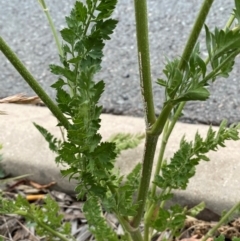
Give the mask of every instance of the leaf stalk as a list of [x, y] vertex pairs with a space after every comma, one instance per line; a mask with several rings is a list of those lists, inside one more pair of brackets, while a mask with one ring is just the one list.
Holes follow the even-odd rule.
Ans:
[[53, 101], [46, 93], [27, 69], [17, 56], [5, 42], [1, 36], [0, 39], [0, 49], [6, 57], [11, 63], [19, 73], [32, 89], [40, 98], [58, 120], [67, 130], [69, 126], [69, 123], [67, 119], [63, 114], [56, 104]]

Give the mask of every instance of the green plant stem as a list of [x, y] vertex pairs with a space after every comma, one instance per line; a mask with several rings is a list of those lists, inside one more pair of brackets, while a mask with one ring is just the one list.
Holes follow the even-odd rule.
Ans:
[[144, 241], [149, 241], [149, 231], [150, 227], [148, 223], [144, 223]]
[[140, 75], [140, 83], [141, 91], [143, 99], [144, 108], [146, 123], [147, 128], [155, 122], [155, 115], [153, 98], [152, 87], [151, 75], [150, 56], [149, 50], [148, 29], [147, 6], [146, 0], [134, 0], [135, 6], [136, 31], [137, 38], [138, 52], [139, 71]]
[[[131, 225], [130, 226], [129, 220], [125, 220], [121, 215], [116, 214], [117, 217], [120, 223], [128, 236], [128, 239], [131, 241], [131, 240], [136, 241], [143, 241], [143, 239], [140, 231], [139, 228], [134, 229]], [[129, 236], [130, 234], [130, 238]]]
[[63, 56], [63, 52], [61, 46], [57, 33], [57, 32], [53, 23], [51, 16], [49, 12], [49, 10], [46, 5], [45, 2], [45, 0], [38, 0], [38, 1], [44, 12], [46, 16], [50, 26], [52, 32], [57, 46], [58, 51], [60, 56]]
[[238, 49], [236, 50], [230, 55], [220, 64], [219, 63], [218, 67], [212, 70], [200, 83], [203, 84], [207, 83], [207, 81], [213, 78], [214, 78], [214, 77], [224, 66], [225, 65], [229, 63], [229, 61], [233, 60], [235, 57], [236, 56], [240, 53], [240, 50]]
[[[202, 5], [191, 32], [183, 52], [179, 66], [178, 66], [180, 70], [184, 69], [187, 62], [188, 62], [195, 45], [196, 45], [197, 40], [202, 29], [204, 23], [214, 0], [205, 0]], [[162, 162], [164, 155], [165, 149], [170, 135], [175, 125], [181, 114], [186, 102], [182, 102], [179, 106], [173, 118], [173, 119], [167, 129], [166, 133], [163, 138], [160, 151], [157, 165], [155, 173], [155, 175], [158, 175], [161, 169]], [[165, 126], [161, 124], [161, 115], [160, 115], [155, 123], [152, 128], [151, 131], [155, 133], [156, 132], [162, 132], [162, 128]], [[152, 191], [152, 195], [154, 196], [156, 192], [156, 185], [153, 184]], [[148, 217], [152, 215], [152, 213], [150, 213], [146, 216]], [[151, 211], [155, 210], [149, 206]], [[163, 109], [162, 113], [165, 110]], [[153, 202], [152, 205], [154, 205]]]
[[158, 139], [158, 135], [151, 135], [147, 133], [146, 136], [145, 146], [144, 155], [143, 165], [141, 179], [138, 193], [137, 202], [139, 205], [137, 210], [137, 214], [134, 218], [132, 222], [132, 226], [136, 228], [139, 226], [144, 210], [148, 192], [150, 181], [154, 156]]
[[[152, 168], [157, 142], [159, 136], [162, 132], [165, 124], [173, 107], [171, 103], [166, 104], [158, 118], [155, 123], [155, 117], [151, 117], [155, 114], [151, 112], [155, 110], [154, 109], [152, 98], [152, 92], [150, 68], [148, 34], [147, 9], [147, 5], [145, 0], [139, 1], [140, 0], [135, 0], [135, 11], [137, 30], [138, 52], [140, 74], [142, 93], [144, 101], [146, 104], [146, 111], [145, 115], [147, 120], [147, 126], [152, 125], [149, 130], [147, 130], [142, 173], [138, 196], [137, 201], [141, 202], [140, 203], [137, 212], [137, 214], [134, 218], [132, 224], [133, 227], [137, 227], [141, 220], [143, 213], [146, 201], [147, 194], [146, 190], [148, 190], [150, 182]], [[185, 48], [179, 65], [180, 70], [185, 68], [185, 64], [189, 59], [197, 40], [208, 13], [214, 0], [205, 0], [200, 10]]]
[[0, 39], [0, 49], [6, 57], [11, 63], [15, 68], [28, 84], [35, 92], [50, 110], [53, 114], [63, 126], [67, 129], [68, 129], [69, 125], [67, 118], [66, 118], [58, 107], [46, 93], [23, 64], [18, 58], [14, 52], [11, 49], [5, 42], [1, 36]]
[[36, 222], [37, 222], [37, 224], [46, 230], [50, 233], [54, 235], [64, 241], [69, 241], [69, 239], [65, 237], [65, 236], [51, 228], [49, 225], [47, 225], [44, 223], [36, 219], [24, 211], [23, 211], [20, 210], [15, 212], [16, 214], [27, 218]]
[[155, 123], [151, 129], [146, 131], [146, 137], [144, 154], [143, 161], [143, 165], [141, 179], [138, 193], [137, 202], [139, 205], [138, 207], [137, 214], [134, 218], [132, 222], [132, 226], [136, 228], [140, 223], [144, 210], [148, 193], [146, 190], [148, 190], [150, 182], [155, 152], [158, 139], [171, 111], [173, 106], [171, 104], [167, 104], [161, 113], [158, 119], [157, 126], [160, 128], [155, 128]]
[[[179, 118], [186, 103], [187, 102], [184, 102], [180, 103], [178, 108], [169, 124], [169, 125], [166, 126], [166, 134], [165, 131], [163, 137], [160, 150], [157, 164], [155, 172], [155, 176], [158, 175], [159, 175], [161, 168], [164, 155], [167, 143], [168, 143], [168, 140], [177, 121]], [[155, 196], [156, 190], [156, 184], [153, 184], [152, 187], [152, 196]]]
[[227, 28], [230, 28], [235, 18], [234, 14], [231, 14], [231, 15], [224, 28], [225, 31]]
[[142, 236], [140, 232], [132, 232], [131, 234], [130, 232], [133, 241], [143, 241], [143, 240]]
[[239, 202], [231, 208], [221, 219], [213, 228], [209, 230], [207, 234], [206, 234], [202, 240], [202, 241], [206, 241], [208, 238], [213, 237], [213, 236], [219, 227], [225, 223], [228, 219], [236, 210], [240, 208], [240, 202]]
[[[45, 0], [38, 0], [39, 3], [43, 10], [43, 11], [45, 14], [49, 23], [49, 25], [50, 27], [55, 40], [56, 45], [58, 50], [59, 55], [62, 57], [63, 57], [63, 53], [62, 49], [57, 32], [52, 20], [49, 10], [46, 5]], [[65, 141], [64, 130], [61, 126], [59, 127], [63, 141]], [[68, 81], [69, 86], [71, 86], [70, 82]]]
[[179, 69], [181, 70], [186, 68], [185, 67], [188, 62], [192, 52], [195, 46], [207, 16], [214, 0], [204, 0], [198, 15], [194, 24], [191, 32], [186, 45], [183, 52], [179, 65]]
[[69, 239], [65, 237], [65, 236], [60, 233], [55, 231], [54, 229], [50, 228], [50, 226], [45, 224], [45, 223], [38, 221], [37, 222], [39, 226], [40, 226], [49, 232], [53, 234], [57, 237], [64, 241], [69, 241]]
[[164, 128], [165, 124], [168, 119], [172, 109], [175, 106], [170, 102], [163, 107], [163, 109], [160, 114], [158, 118], [151, 128], [148, 131], [148, 133], [150, 133], [154, 135], [158, 135], [159, 136], [162, 132]]
[[[183, 70], [188, 61], [195, 46], [200, 33], [205, 21], [210, 9], [212, 4], [214, 0], [204, 0], [198, 15], [194, 24], [191, 32], [183, 52], [178, 68], [181, 70]], [[151, 131], [155, 133], [158, 132], [160, 132], [160, 134], [164, 127], [161, 122], [162, 117], [162, 113], [161, 113], [151, 130]], [[164, 111], [164, 108], [163, 110], [162, 112]], [[173, 125], [172, 129], [174, 127]]]

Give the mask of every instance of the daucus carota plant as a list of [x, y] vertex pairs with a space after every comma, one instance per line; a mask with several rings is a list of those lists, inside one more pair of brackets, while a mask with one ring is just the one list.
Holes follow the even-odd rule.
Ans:
[[[164, 152], [170, 135], [187, 101], [204, 101], [209, 97], [210, 93], [207, 87], [220, 76], [227, 77], [233, 68], [235, 58], [240, 52], [240, 0], [235, 0], [235, 8], [226, 25], [223, 29], [216, 28], [212, 33], [204, 23], [212, 4], [214, 0], [204, 0], [181, 57], [168, 61], [163, 71], [165, 78], [156, 80], [160, 87], [165, 89], [165, 98], [160, 116], [155, 117], [150, 62], [148, 36], [147, 0], [135, 0], [135, 10], [138, 54], [141, 90], [144, 104], [146, 126], [145, 135], [134, 136], [127, 134], [119, 134], [107, 142], [103, 142], [99, 132], [102, 108], [98, 102], [104, 90], [104, 81], [95, 81], [95, 75], [101, 68], [101, 63], [105, 41], [109, 40], [118, 22], [110, 17], [117, 4], [117, 0], [86, 0], [85, 3], [77, 1], [70, 14], [66, 19], [67, 27], [61, 30], [62, 46], [59, 46], [56, 33], [54, 34], [58, 47], [61, 65], [50, 65], [51, 72], [58, 76], [58, 80], [51, 86], [57, 90], [56, 104], [50, 99], [26, 69], [4, 41], [0, 37], [0, 49], [58, 119], [59, 125], [66, 130], [66, 137], [62, 140], [57, 139], [41, 126], [34, 124], [49, 143], [49, 148], [57, 154], [56, 162], [67, 166], [61, 173], [71, 179], [76, 179], [78, 183], [76, 190], [78, 197], [86, 196], [87, 200], [84, 206], [84, 211], [91, 231], [97, 240], [119, 240], [118, 236], [108, 225], [102, 214], [103, 210], [115, 214], [124, 230], [121, 240], [146, 241], [151, 240], [155, 233], [169, 231], [169, 241], [179, 235], [187, 214], [202, 208], [201, 204], [191, 211], [176, 204], [169, 209], [165, 209], [165, 202], [173, 197], [172, 191], [178, 189], [186, 189], [190, 178], [195, 175], [195, 167], [201, 160], [210, 161], [206, 155], [211, 150], [216, 151], [219, 146], [224, 146], [226, 140], [238, 140], [240, 124], [234, 124], [227, 128], [227, 122], [223, 120], [217, 132], [210, 127], [206, 137], [201, 137], [197, 132], [193, 141], [188, 142], [183, 136], [179, 148], [170, 160], [164, 161]], [[143, 137], [145, 140], [145, 146], [142, 163], [137, 165], [126, 177], [117, 174], [114, 165], [117, 156], [122, 150], [135, 147]], [[152, 173], [152, 166], [158, 139], [161, 134], [163, 135], [158, 161], [152, 185], [150, 187], [150, 180]], [[200, 45], [197, 41], [202, 28], [205, 29], [208, 56], [206, 60], [202, 59]], [[227, 215], [239, 209], [239, 202]], [[144, 222], [144, 229], [140, 230], [140, 223]], [[50, 18], [47, 14], [51, 27], [55, 31]], [[213, 235], [214, 228], [208, 235]], [[40, 2], [45, 9], [44, 1]]]

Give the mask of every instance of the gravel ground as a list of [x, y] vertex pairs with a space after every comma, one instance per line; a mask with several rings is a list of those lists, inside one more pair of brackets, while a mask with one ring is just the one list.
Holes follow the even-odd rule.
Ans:
[[[111, 41], [106, 44], [105, 55], [102, 66], [102, 70], [97, 77], [106, 80], [106, 90], [101, 100], [104, 107], [105, 112], [124, 115], [143, 116], [143, 109], [139, 87], [139, 80], [135, 38], [135, 31], [133, 7], [133, 1], [127, 0], [120, 0], [114, 15], [120, 21]], [[37, 1], [21, 0], [0, 0], [0, 30], [1, 34], [48, 93], [54, 98], [55, 93], [49, 86], [57, 79], [49, 72], [48, 64], [58, 62], [58, 56], [47, 21]], [[156, 78], [163, 77], [162, 70], [166, 57], [170, 58], [181, 55], [187, 37], [192, 25], [192, 20], [196, 15], [202, 0], [174, 0], [170, 1], [148, 0], [149, 18], [150, 43], [152, 62], [152, 75], [156, 108], [156, 114], [161, 110], [164, 93], [162, 89], [155, 84]], [[211, 93], [210, 99], [205, 102], [190, 102], [186, 107], [182, 121], [193, 123], [209, 123], [218, 124], [223, 118], [227, 118], [230, 122], [240, 121], [240, 63], [239, 58], [231, 75], [228, 79], [219, 79], [210, 87]], [[0, 53], [0, 97], [4, 97], [18, 93], [34, 94], [31, 90], [7, 60]], [[206, 22], [212, 30], [214, 26], [223, 27], [226, 22], [233, 7], [234, 0], [216, 0]], [[59, 30], [64, 27], [64, 16], [68, 14], [73, 4], [74, 0], [53, 0], [46, 1], [51, 12], [54, 22]], [[202, 34], [201, 39], [205, 39]]]

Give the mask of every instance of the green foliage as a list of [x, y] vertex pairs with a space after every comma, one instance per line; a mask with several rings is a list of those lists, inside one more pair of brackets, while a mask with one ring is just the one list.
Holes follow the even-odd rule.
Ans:
[[159, 207], [158, 214], [157, 218], [151, 223], [151, 227], [161, 232], [168, 230], [172, 231], [172, 235], [177, 236], [179, 235], [178, 231], [183, 227], [186, 217], [186, 210], [177, 204], [173, 206], [168, 210], [167, 210], [161, 207]]
[[[39, 205], [31, 204], [27, 201], [27, 199], [19, 195], [18, 195], [15, 201], [6, 199], [1, 197], [0, 213], [3, 214], [10, 214], [8, 213], [17, 214], [23, 216], [30, 224], [36, 226], [36, 231], [37, 235], [42, 236], [46, 235], [52, 240], [59, 240], [59, 238], [56, 234], [51, 231], [52, 230], [59, 233], [65, 237], [70, 239], [70, 233], [71, 229], [70, 227], [70, 223], [62, 223], [63, 215], [59, 214], [59, 207], [56, 201], [48, 196], [44, 201], [44, 203], [41, 208]], [[48, 225], [49, 229], [46, 228]]]
[[205, 77], [207, 68], [205, 62], [201, 59], [200, 55], [199, 44], [197, 44], [192, 53], [189, 61], [186, 65], [185, 70], [180, 70], [179, 67], [180, 60], [175, 58], [172, 62], [168, 60], [164, 70], [163, 71], [168, 80], [158, 79], [157, 83], [160, 85], [165, 87], [165, 95], [166, 101], [171, 103], [176, 104], [183, 101], [188, 101], [192, 100], [193, 101], [198, 100], [203, 101], [207, 99], [210, 95], [209, 91], [205, 87], [206, 83], [203, 83], [202, 80]]
[[204, 202], [202, 202], [197, 205], [193, 207], [187, 211], [187, 214], [194, 217], [197, 215], [202, 211], [203, 211], [205, 207], [206, 207]]
[[210, 60], [211, 66], [213, 70], [203, 81], [204, 82], [211, 78], [214, 82], [217, 76], [228, 77], [233, 67], [235, 58], [240, 52], [240, 41], [239, 43], [240, 35], [240, 28], [232, 30], [228, 28], [225, 30], [220, 30], [216, 28], [215, 29], [214, 33], [210, 32], [207, 26], [205, 24], [206, 38], [206, 44]]
[[[173, 206], [168, 210], [164, 209], [164, 203], [173, 196], [172, 189], [186, 189], [189, 180], [195, 173], [195, 167], [201, 160], [210, 161], [206, 154], [210, 151], [216, 151], [219, 147], [225, 147], [225, 140], [239, 140], [238, 133], [240, 125], [233, 125], [227, 128], [227, 122], [223, 120], [217, 133], [210, 127], [205, 140], [197, 132], [194, 141], [188, 141], [183, 137], [181, 141], [179, 150], [174, 154], [169, 163], [163, 163], [159, 158], [160, 174], [155, 176], [154, 184], [163, 190], [159, 196], [153, 192], [149, 196], [148, 203], [146, 203], [151, 175], [151, 169], [158, 137], [165, 124], [163, 143], [162, 147], [166, 144], [173, 128], [169, 128], [180, 115], [174, 115], [182, 111], [180, 102], [195, 101], [205, 101], [210, 95], [207, 86], [219, 76], [228, 77], [233, 67], [235, 58], [240, 52], [240, 6], [239, 1], [235, 0], [234, 16], [238, 21], [238, 25], [231, 29], [231, 24], [223, 30], [216, 28], [213, 33], [205, 26], [208, 57], [205, 61], [201, 58], [200, 45], [190, 37], [186, 49], [189, 53], [173, 60], [168, 60], [163, 72], [167, 79], [158, 79], [157, 83], [165, 88], [165, 100], [162, 113], [156, 119], [152, 117], [151, 125], [146, 128], [146, 147], [144, 151], [143, 165], [138, 164], [126, 178], [118, 174], [114, 168], [115, 160], [119, 153], [123, 150], [136, 147], [145, 136], [141, 135], [119, 134], [113, 137], [107, 142], [103, 142], [99, 131], [101, 123], [100, 116], [103, 108], [98, 103], [105, 87], [104, 80], [96, 81], [94, 76], [101, 68], [101, 63], [106, 39], [110, 41], [110, 36], [116, 27], [117, 21], [111, 18], [117, 2], [116, 0], [87, 0], [83, 2], [77, 1], [69, 16], [66, 17], [66, 27], [60, 31], [63, 43], [60, 52], [60, 65], [50, 65], [51, 72], [59, 77], [52, 86], [56, 91], [56, 101], [59, 108], [53, 104], [49, 105], [50, 100], [38, 91], [60, 122], [58, 126], [66, 128], [66, 138], [61, 141], [39, 125], [34, 124], [49, 144], [49, 148], [57, 154], [56, 162], [62, 164], [66, 168], [61, 171], [63, 175], [77, 180], [76, 192], [79, 198], [86, 194], [87, 200], [84, 206], [84, 211], [91, 231], [97, 240], [118, 240], [117, 235], [108, 225], [103, 215], [103, 210], [115, 213], [123, 227], [125, 234], [122, 239], [138, 241], [142, 239], [139, 227], [142, 215], [146, 210], [146, 225], [144, 240], [148, 238], [148, 226], [159, 231], [171, 230], [172, 237], [178, 235], [186, 217], [187, 210], [177, 205]], [[3, 213], [15, 213], [23, 216], [37, 226], [37, 232], [42, 235], [48, 234], [52, 240], [65, 239], [61, 233], [69, 237], [70, 226], [61, 224], [62, 215], [58, 215], [59, 210], [57, 204], [49, 198], [45, 200], [45, 204], [41, 208], [29, 203], [23, 198], [19, 196], [16, 201], [8, 201], [1, 198], [1, 208]], [[144, 44], [143, 52], [139, 51], [139, 59], [143, 56], [140, 64], [142, 76], [148, 76], [147, 70], [150, 69], [148, 58], [147, 37], [143, 34], [147, 25], [143, 25], [138, 38], [138, 47]], [[150, 79], [143, 77], [142, 81], [144, 101], [151, 104], [151, 83]], [[144, 4], [136, 4], [136, 13], [141, 10], [144, 18], [147, 14]], [[203, 208], [203, 203], [188, 211], [194, 215]], [[194, 35], [198, 36], [203, 23], [193, 28]], [[209, 12], [207, 1], [204, 1], [202, 12]], [[151, 217], [155, 207], [159, 207], [156, 217]], [[134, 194], [139, 190], [136, 201]], [[171, 114], [175, 117], [168, 121]], [[2, 51], [2, 42], [0, 37], [0, 46]], [[36, 92], [40, 89], [36, 84]], [[154, 111], [149, 108], [149, 113]], [[33, 79], [28, 77], [24, 79]]]
[[141, 175], [142, 166], [139, 162], [135, 167], [132, 171], [132, 172], [127, 175], [126, 180], [124, 184], [118, 188], [119, 196], [117, 206], [118, 213], [124, 216], [132, 216], [136, 215], [136, 210], [139, 204], [140, 203], [133, 203], [134, 197], [134, 195], [138, 189], [140, 181]]
[[[63, 66], [50, 65], [51, 71], [55, 74], [60, 76], [59, 80], [51, 86], [57, 90], [57, 101], [61, 111], [70, 118], [72, 123], [67, 132], [67, 141], [63, 142], [58, 152], [57, 162], [69, 165], [71, 167], [62, 171], [63, 176], [68, 175], [79, 180], [77, 189], [82, 191], [82, 193], [89, 192], [103, 197], [108, 191], [106, 180], [116, 178], [109, 172], [113, 167], [113, 162], [117, 154], [114, 143], [106, 142], [101, 142], [101, 136], [98, 132], [100, 125], [100, 116], [102, 107], [98, 106], [99, 99], [104, 89], [104, 81], [95, 82], [93, 78], [95, 74], [100, 68], [101, 59], [103, 55], [102, 50], [104, 46], [104, 40], [110, 39], [109, 35], [112, 33], [116, 25], [117, 21], [109, 18], [115, 7], [116, 1], [103, 1], [95, 0], [93, 1], [88, 1], [84, 5], [81, 1], [76, 3], [69, 17], [66, 17], [67, 27], [61, 31], [61, 35], [64, 41], [63, 47], [64, 55], [61, 59]], [[71, 88], [69, 93], [63, 88], [66, 84]]]
[[[160, 85], [165, 87], [165, 100], [174, 104], [184, 101], [197, 101], [195, 100], [203, 101], [207, 99], [210, 94], [206, 87], [209, 83], [210, 80], [215, 81], [216, 77], [221, 76], [226, 78], [232, 70], [236, 56], [240, 53], [240, 30], [239, 25], [237, 28], [233, 29], [220, 30], [216, 28], [214, 33], [211, 33], [205, 24], [206, 38], [206, 44], [212, 69], [207, 75], [207, 63], [200, 56], [200, 47], [198, 42], [191, 54], [189, 61], [185, 63], [185, 67], [182, 71], [179, 68], [180, 59], [175, 59], [172, 61], [167, 60], [167, 63], [163, 72], [168, 80], [158, 79], [157, 83]], [[234, 10], [237, 17], [239, 13], [239, 6], [237, 6], [238, 10]], [[235, 4], [239, 5], [239, 3]]]
[[210, 150], [215, 151], [217, 150], [219, 146], [224, 147], [226, 140], [239, 140], [238, 131], [240, 128], [240, 124], [236, 125], [232, 125], [227, 129], [227, 121], [222, 121], [218, 131], [219, 132], [213, 131], [212, 127], [210, 127], [206, 136], [205, 140], [197, 133], [196, 133], [194, 142], [187, 142], [184, 137], [182, 139], [180, 143], [180, 147], [178, 151], [174, 155], [171, 159], [169, 164], [164, 163], [162, 167], [162, 171], [161, 175], [156, 176], [154, 183], [159, 187], [164, 189], [168, 188], [175, 189], [186, 189], [188, 183], [190, 178], [194, 176], [195, 172], [195, 166], [202, 160], [209, 161], [209, 158], [205, 154], [209, 152]]
[[[105, 182], [110, 179], [110, 183], [116, 179], [115, 175], [110, 173], [114, 166], [114, 161], [118, 152], [113, 142], [101, 142], [102, 136], [98, 133], [100, 126], [100, 116], [102, 107], [97, 105], [104, 88], [104, 83], [102, 80], [98, 82], [94, 82], [94, 76], [98, 70], [100, 70], [101, 59], [103, 55], [104, 40], [108, 40], [116, 25], [117, 21], [109, 18], [115, 7], [117, 1], [101, 0], [87, 0], [86, 4], [77, 1], [69, 16], [66, 19], [67, 27], [60, 32], [64, 42], [62, 48], [64, 53], [61, 57], [62, 66], [54, 65], [49, 65], [53, 74], [59, 75], [58, 81], [51, 86], [57, 90], [57, 102], [60, 109], [69, 119], [71, 123], [67, 131], [67, 140], [61, 142], [42, 127], [35, 125], [49, 143], [49, 147], [58, 154], [56, 161], [69, 167], [68, 169], [62, 170], [62, 174], [78, 180], [78, 185], [76, 190], [80, 190], [79, 197], [87, 192], [103, 197], [108, 192], [110, 184]], [[69, 87], [69, 91], [64, 87]]]
[[214, 237], [214, 241], [224, 241], [225, 240], [225, 236], [223, 235], [221, 235], [219, 236], [215, 238]]
[[232, 241], [240, 241], [240, 237], [234, 237], [233, 236]]
[[236, 9], [234, 9], [234, 15], [238, 22], [238, 25], [240, 25], [240, 2], [237, 0], [235, 0], [235, 5]]
[[83, 210], [88, 221], [89, 228], [90, 230], [94, 235], [96, 239], [96, 240], [101, 241], [109, 240], [110, 241], [115, 241], [119, 240], [115, 232], [110, 228], [106, 222], [105, 218], [103, 216], [102, 210], [98, 200], [96, 197], [89, 197], [87, 201], [85, 202]]
[[127, 175], [126, 180], [123, 180], [124, 176], [120, 176], [115, 182], [113, 182], [114, 186], [110, 187], [112, 189], [112, 193], [108, 192], [104, 198], [101, 199], [103, 208], [108, 212], [113, 213], [114, 213], [125, 216], [134, 216], [139, 203], [134, 203], [134, 195], [135, 195], [138, 188], [141, 174], [141, 170], [142, 166], [139, 162], [131, 172]]
[[33, 123], [34, 125], [43, 136], [45, 139], [49, 144], [49, 149], [52, 150], [52, 151], [57, 153], [59, 149], [61, 144], [61, 140], [59, 140], [56, 138], [44, 128], [35, 123]]
[[129, 149], [132, 149], [136, 147], [140, 144], [142, 140], [145, 136], [144, 134], [138, 134], [122, 133], [118, 133], [110, 138], [109, 141], [115, 143], [116, 147], [116, 153], [118, 153], [118, 155], [121, 151]]

